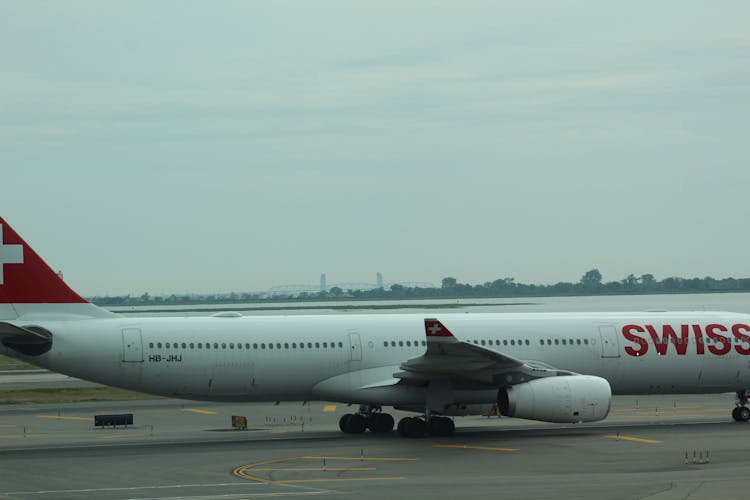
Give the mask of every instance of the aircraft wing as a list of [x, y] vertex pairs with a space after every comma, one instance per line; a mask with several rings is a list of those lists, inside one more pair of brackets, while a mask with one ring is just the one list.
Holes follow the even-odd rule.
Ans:
[[402, 363], [400, 367], [403, 371], [393, 375], [401, 380], [416, 382], [422, 381], [426, 382], [434, 378], [452, 379], [470, 385], [478, 383], [494, 386], [503, 385], [511, 385], [541, 377], [571, 374], [540, 363], [527, 362], [488, 348], [459, 340], [438, 319], [424, 319], [427, 348], [425, 354]]

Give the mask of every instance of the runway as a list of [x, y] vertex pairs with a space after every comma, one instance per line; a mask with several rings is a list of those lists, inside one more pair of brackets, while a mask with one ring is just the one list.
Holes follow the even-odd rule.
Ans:
[[[343, 435], [337, 430], [338, 417], [353, 409], [331, 403], [289, 404], [205, 404], [173, 400], [55, 405], [30, 405], [0, 407], [0, 498], [37, 499], [237, 499], [262, 497], [333, 496], [344, 498], [504, 498], [745, 498], [750, 459], [746, 438], [750, 425], [731, 421], [732, 395], [662, 397], [617, 397], [610, 418], [598, 424], [557, 425], [503, 418], [469, 417], [456, 419], [457, 433], [449, 438], [407, 439], [392, 435]], [[135, 425], [127, 428], [94, 429], [94, 414], [133, 412]], [[247, 416], [249, 431], [231, 430], [231, 415]]]

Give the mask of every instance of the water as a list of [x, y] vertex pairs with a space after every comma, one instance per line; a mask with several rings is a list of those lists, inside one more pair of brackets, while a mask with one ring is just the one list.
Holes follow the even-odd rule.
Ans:
[[654, 295], [520, 298], [474, 299], [390, 301], [285, 302], [281, 303], [213, 304], [182, 306], [147, 306], [111, 307], [111, 311], [136, 316], [205, 316], [220, 311], [235, 310], [244, 315], [351, 314], [394, 313], [410, 313], [430, 311], [455, 312], [611, 312], [660, 310], [683, 311], [724, 311], [750, 314], [750, 293], [714, 293], [710, 294], [672, 294]]

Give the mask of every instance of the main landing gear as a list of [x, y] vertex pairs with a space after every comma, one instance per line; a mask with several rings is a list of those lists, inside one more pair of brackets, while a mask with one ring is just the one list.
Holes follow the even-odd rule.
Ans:
[[[394, 419], [390, 414], [382, 413], [381, 407], [369, 407], [363, 404], [357, 413], [343, 415], [339, 421], [339, 426], [342, 432], [352, 434], [360, 434], [368, 430], [375, 433], [388, 433], [394, 429]], [[405, 417], [399, 421], [397, 429], [400, 436], [412, 438], [419, 438], [427, 436], [449, 436], [456, 430], [453, 420], [444, 416], [433, 415], [428, 419], [421, 417]]]
[[737, 391], [737, 396], [736, 407], [732, 411], [732, 416], [735, 421], [741, 422], [745, 422], [750, 421], [750, 409], [746, 406], [749, 400], [748, 395], [748, 391], [742, 390], [744, 391]]
[[346, 414], [341, 417], [339, 421], [339, 426], [342, 432], [353, 434], [359, 434], [368, 429], [372, 432], [379, 433], [384, 433], [392, 431], [394, 427], [394, 418], [389, 414], [382, 412], [380, 407], [374, 407], [360, 406], [359, 412], [352, 414]]
[[419, 417], [405, 417], [400, 420], [397, 427], [399, 435], [404, 437], [415, 438], [424, 437], [428, 435], [435, 436], [447, 436], [453, 433], [455, 429], [455, 425], [450, 418], [439, 416], [432, 416], [429, 420]]

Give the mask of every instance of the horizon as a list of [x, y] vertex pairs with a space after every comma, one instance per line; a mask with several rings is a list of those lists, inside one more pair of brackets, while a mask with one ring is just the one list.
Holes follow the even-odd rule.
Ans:
[[511, 275], [523, 283], [574, 282], [592, 266], [601, 270], [606, 281], [621, 279], [639, 268], [659, 276], [728, 276], [748, 274], [747, 190], [747, 117], [750, 113], [749, 3], [737, 0], [702, 3], [636, 1], [620, 4], [546, 0], [429, 3], [421, 0], [351, 3], [340, 0], [312, 4], [286, 1], [210, 3], [135, 0], [125, 3], [72, 0], [61, 3], [0, 1], [0, 213], [83, 296], [193, 290], [264, 290], [283, 283], [304, 283], [324, 271], [341, 283], [358, 282], [369, 268], [393, 278], [427, 283], [449, 275], [469, 284]]

